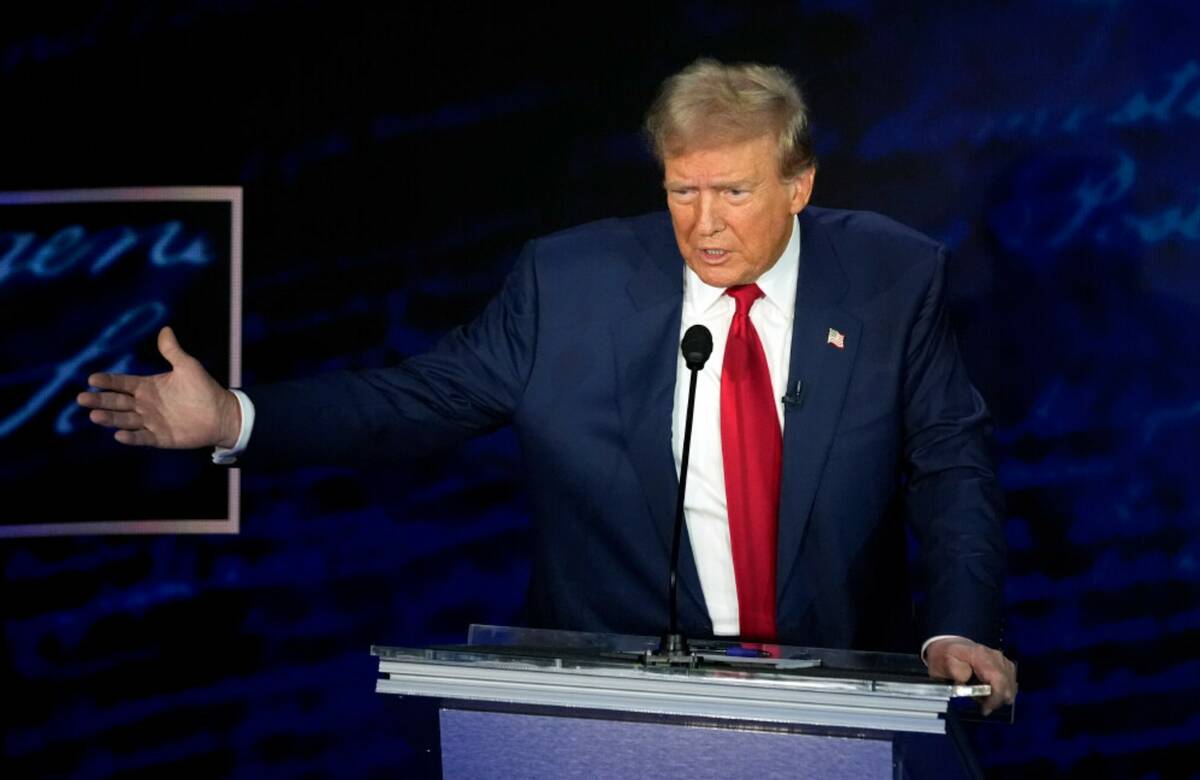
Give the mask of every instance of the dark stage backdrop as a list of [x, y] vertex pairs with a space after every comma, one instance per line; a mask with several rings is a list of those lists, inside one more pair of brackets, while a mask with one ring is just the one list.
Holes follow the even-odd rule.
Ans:
[[[802, 77], [810, 92], [822, 160], [815, 203], [883, 211], [950, 244], [955, 319], [974, 380], [995, 410], [1000, 475], [1009, 501], [1008, 651], [1020, 664], [1022, 689], [1015, 726], [976, 729], [980, 758], [997, 778], [1066, 773], [1124, 777], [1190, 776], [1200, 764], [1200, 583], [1198, 530], [1200, 155], [1200, 12], [1192, 2], [857, 2], [595, 5], [550, 15], [507, 5], [426, 4], [371, 11], [344, 2], [75, 3], [17, 18], [9, 3], [0, 14], [0, 190], [157, 185], [242, 185], [245, 193], [244, 379], [250, 383], [391, 363], [420, 350], [484, 305], [525, 239], [578, 222], [659, 208], [657, 174], [635, 130], [659, 80], [701, 54], [781, 63]], [[242, 534], [232, 537], [182, 536], [0, 540], [3, 670], [0, 693], [5, 777], [330, 776], [418, 775], [432, 764], [419, 706], [375, 695], [368, 645], [461, 642], [468, 622], [518, 622], [526, 581], [528, 532], [513, 437], [501, 431], [439, 459], [376, 468], [243, 474]], [[89, 448], [108, 435], [91, 429], [74, 433]]]

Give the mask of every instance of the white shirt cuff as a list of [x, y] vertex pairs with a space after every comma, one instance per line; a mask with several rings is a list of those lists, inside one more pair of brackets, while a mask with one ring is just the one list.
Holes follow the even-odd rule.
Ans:
[[928, 639], [922, 644], [920, 652], [920, 657], [923, 663], [928, 666], [926, 656], [927, 648], [934, 642], [943, 639], [964, 639], [966, 638], [959, 635], [937, 635]]
[[253, 403], [241, 390], [230, 388], [237, 399], [241, 412], [241, 429], [237, 440], [232, 448], [216, 447], [212, 455], [213, 463], [220, 465], [229, 465], [235, 463], [238, 457], [247, 447], [251, 434], [255, 417], [255, 411]]

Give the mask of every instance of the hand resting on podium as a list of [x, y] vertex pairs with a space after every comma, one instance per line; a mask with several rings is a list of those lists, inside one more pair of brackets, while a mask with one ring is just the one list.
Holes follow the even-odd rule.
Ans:
[[926, 659], [930, 676], [936, 679], [952, 680], [961, 684], [966, 683], [974, 677], [991, 686], [992, 694], [981, 702], [981, 709], [985, 717], [1000, 706], [1013, 704], [1017, 691], [1016, 668], [1014, 663], [997, 650], [961, 637], [933, 640], [927, 649]]

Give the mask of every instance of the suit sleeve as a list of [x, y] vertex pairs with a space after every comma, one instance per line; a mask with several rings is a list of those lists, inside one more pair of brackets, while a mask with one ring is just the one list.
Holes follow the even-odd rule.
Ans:
[[907, 465], [906, 506], [909, 522], [919, 542], [926, 599], [922, 627], [926, 636], [955, 633], [994, 647], [1000, 646], [1004, 572], [1006, 554], [1000, 497], [990, 453], [991, 420], [983, 399], [969, 381], [949, 321], [944, 299], [946, 252], [940, 248], [932, 277], [910, 336], [904, 385], [905, 460]]
[[239, 466], [382, 462], [414, 458], [453, 446], [474, 435], [493, 430], [509, 422], [523, 394], [535, 354], [537, 323], [536, 242], [526, 246], [500, 292], [475, 320], [450, 332], [433, 350], [388, 368], [354, 372], [338, 372], [314, 378], [252, 387], [244, 390], [254, 403], [257, 416], [247, 450], [239, 460]]

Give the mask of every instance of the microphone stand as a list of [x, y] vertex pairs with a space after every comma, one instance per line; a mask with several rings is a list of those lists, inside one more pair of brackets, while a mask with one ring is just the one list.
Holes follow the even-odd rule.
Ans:
[[684, 517], [684, 499], [687, 479], [694, 406], [698, 369], [690, 367], [690, 379], [677, 499], [673, 538], [669, 579], [669, 627], [660, 639], [658, 654], [672, 657], [689, 654], [689, 648], [686, 636], [678, 629], [677, 584], [677, 570]]
[[658, 649], [647, 654], [647, 660], [654, 656], [661, 662], [684, 662], [691, 663], [692, 659], [686, 636], [680, 630], [678, 624], [677, 585], [677, 572], [684, 518], [684, 505], [698, 372], [702, 369], [713, 349], [711, 333], [702, 325], [694, 325], [686, 331], [681, 343], [681, 348], [690, 377], [680, 469], [669, 578], [669, 626], [661, 636]]

